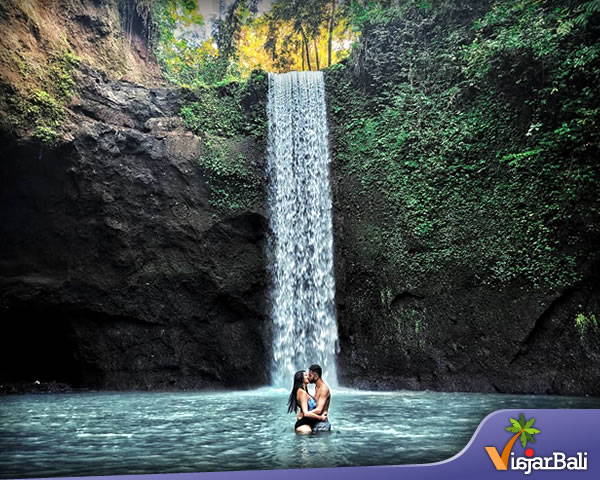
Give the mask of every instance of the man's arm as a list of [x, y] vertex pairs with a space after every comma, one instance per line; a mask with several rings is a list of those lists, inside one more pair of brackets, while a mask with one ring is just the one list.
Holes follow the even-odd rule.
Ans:
[[316, 398], [317, 405], [315, 409], [310, 411], [320, 415], [325, 407], [329, 393], [329, 388], [326, 386], [322, 386], [317, 393]]
[[315, 413], [315, 409], [309, 411], [308, 406], [307, 395], [298, 394], [301, 396], [299, 403], [302, 413], [304, 417], [311, 418], [317, 418], [319, 421], [323, 421], [327, 418], [319, 413]]

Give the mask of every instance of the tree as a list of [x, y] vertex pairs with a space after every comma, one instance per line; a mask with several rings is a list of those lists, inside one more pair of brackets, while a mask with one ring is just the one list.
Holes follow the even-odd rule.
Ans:
[[[301, 47], [309, 70], [312, 70], [311, 53], [311, 43], [314, 48], [315, 67], [320, 68], [319, 49], [319, 42], [321, 33], [324, 27], [331, 18], [328, 3], [321, 0], [277, 0], [273, 4], [268, 16], [271, 26], [265, 48], [269, 49], [273, 57], [277, 56], [278, 49], [277, 36], [282, 43], [291, 42], [293, 36], [299, 36], [301, 40], [300, 49]], [[281, 37], [282, 24], [291, 24], [292, 28], [288, 35]]]
[[330, 9], [330, 13], [328, 29], [328, 66], [331, 66], [332, 62], [332, 44], [333, 34], [335, 23], [336, 0], [331, 0]]
[[257, 13], [257, 8], [258, 0], [234, 0], [232, 4], [226, 7], [221, 0], [220, 13], [219, 17], [213, 24], [213, 36], [218, 47], [219, 55], [226, 69], [229, 62], [237, 60], [238, 47], [243, 26], [251, 17]]

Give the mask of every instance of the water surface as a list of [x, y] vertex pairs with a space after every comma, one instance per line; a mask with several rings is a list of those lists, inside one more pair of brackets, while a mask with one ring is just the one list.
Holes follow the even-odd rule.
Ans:
[[294, 415], [286, 414], [287, 391], [268, 388], [252, 391], [235, 392], [153, 393], [91, 393], [7, 396], [0, 398], [0, 474], [2, 478], [163, 473], [237, 470], [425, 463], [443, 460], [456, 454], [466, 445], [482, 419], [492, 411], [508, 408], [600, 408], [600, 398], [421, 392], [380, 392], [334, 391], [330, 415], [334, 432], [300, 437], [293, 432]]

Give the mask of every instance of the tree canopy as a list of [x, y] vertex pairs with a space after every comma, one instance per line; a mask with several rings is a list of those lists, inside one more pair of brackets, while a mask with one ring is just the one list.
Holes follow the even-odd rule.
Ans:
[[258, 0], [235, 0], [227, 5], [222, 4], [218, 17], [212, 21], [211, 38], [201, 38], [197, 29], [210, 21], [199, 14], [197, 0], [160, 0], [147, 7], [145, 0], [136, 0], [140, 6], [134, 7], [127, 4], [126, 12], [134, 8], [145, 13], [150, 8], [155, 26], [152, 41], [159, 61], [169, 80], [184, 85], [210, 85], [230, 81], [236, 78], [247, 78], [254, 69], [282, 72], [294, 70], [319, 70], [339, 61], [348, 56], [352, 43], [358, 37], [350, 19], [352, 7], [350, 0], [276, 0], [267, 12], [260, 14], [258, 10]]

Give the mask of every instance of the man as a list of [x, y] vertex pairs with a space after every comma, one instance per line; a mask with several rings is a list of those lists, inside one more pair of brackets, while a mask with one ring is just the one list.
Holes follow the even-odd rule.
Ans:
[[[308, 378], [311, 383], [315, 384], [315, 398], [317, 406], [311, 412], [322, 415], [328, 416], [328, 411], [331, 397], [331, 393], [329, 388], [322, 378], [322, 369], [319, 364], [314, 364], [309, 367]], [[328, 420], [314, 424], [313, 432], [330, 431], [331, 429], [331, 425]]]

